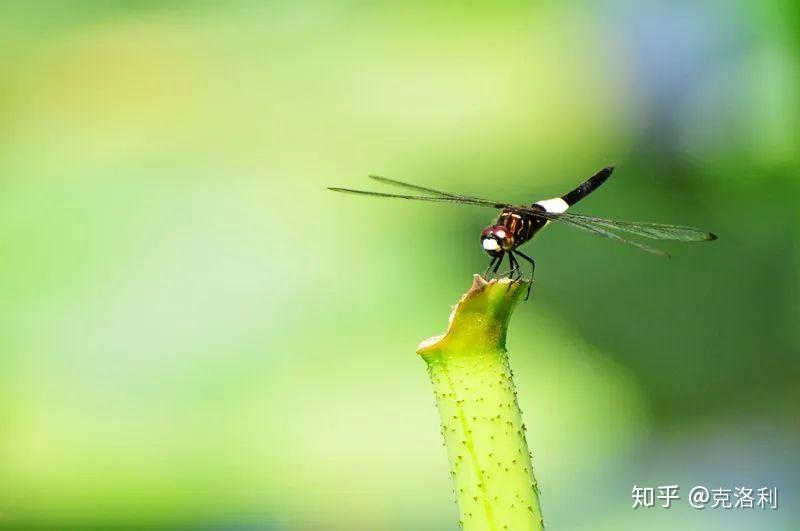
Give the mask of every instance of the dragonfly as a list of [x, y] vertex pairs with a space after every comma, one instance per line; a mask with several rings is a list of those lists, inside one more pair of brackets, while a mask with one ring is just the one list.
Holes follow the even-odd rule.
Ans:
[[[623, 221], [566, 212], [568, 209], [602, 185], [613, 173], [615, 167], [609, 166], [600, 170], [569, 192], [559, 197], [535, 202], [529, 206], [519, 205], [446, 192], [374, 175], [369, 177], [380, 183], [410, 190], [423, 195], [403, 195], [336, 187], [328, 187], [331, 191], [367, 196], [476, 206], [493, 208], [501, 211], [495, 221], [481, 232], [480, 242], [483, 249], [492, 259], [483, 277], [492, 278], [497, 274], [506, 256], [510, 265], [509, 278], [513, 281], [520, 281], [524, 278], [519, 259], [526, 261], [531, 267], [530, 280], [532, 281], [536, 265], [534, 259], [518, 249], [552, 221], [601, 237], [629, 245], [656, 256], [669, 257], [666, 252], [636, 240], [630, 239], [627, 234], [655, 240], [670, 240], [686, 242], [717, 240], [717, 235], [693, 227], [668, 224], [632, 221]], [[531, 282], [529, 282], [526, 300], [530, 293]]]

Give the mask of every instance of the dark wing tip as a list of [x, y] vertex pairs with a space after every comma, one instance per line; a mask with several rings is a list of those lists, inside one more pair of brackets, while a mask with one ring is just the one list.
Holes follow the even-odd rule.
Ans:
[[707, 241], [713, 241], [719, 238], [718, 237], [716, 234], [712, 233], [708, 233], [707, 237]]

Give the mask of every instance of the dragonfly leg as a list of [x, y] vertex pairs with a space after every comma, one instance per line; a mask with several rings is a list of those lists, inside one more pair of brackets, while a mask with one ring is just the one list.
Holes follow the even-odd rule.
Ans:
[[497, 273], [503, 261], [504, 255], [505, 254], [501, 254], [497, 257], [497, 261], [492, 271], [492, 277], [494, 277]]
[[531, 264], [531, 274], [525, 299], [526, 301], [529, 297], [532, 286], [535, 270], [535, 261], [531, 258], [523, 253], [517, 250], [516, 254], [527, 261]]
[[515, 258], [513, 251], [509, 251], [509, 260], [511, 268], [509, 273], [509, 277], [511, 280], [506, 290], [510, 290], [511, 286], [517, 282], [521, 281], [522, 277], [520, 269], [519, 264]]
[[519, 263], [514, 255], [514, 251], [509, 253], [512, 269], [511, 274], [511, 278], [514, 279], [516, 275], [516, 280], [522, 280], [522, 273], [521, 268]]
[[488, 276], [490, 272], [490, 271], [495, 264], [499, 257], [493, 257], [483, 275], [484, 279], [488, 280]]

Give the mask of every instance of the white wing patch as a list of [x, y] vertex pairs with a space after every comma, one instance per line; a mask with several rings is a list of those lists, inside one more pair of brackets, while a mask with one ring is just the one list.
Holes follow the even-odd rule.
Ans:
[[567, 211], [569, 207], [566, 201], [561, 198], [554, 198], [537, 202], [536, 204], [544, 208], [547, 212], [559, 214]]

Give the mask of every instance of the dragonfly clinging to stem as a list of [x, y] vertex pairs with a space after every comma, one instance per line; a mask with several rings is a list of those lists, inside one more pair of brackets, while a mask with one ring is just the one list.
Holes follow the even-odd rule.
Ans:
[[334, 187], [328, 188], [333, 191], [370, 196], [479, 206], [500, 209], [500, 214], [494, 223], [483, 230], [480, 237], [482, 247], [492, 259], [484, 275], [496, 275], [505, 257], [508, 256], [511, 269], [509, 275], [512, 280], [521, 280], [523, 275], [517, 258], [527, 261], [531, 267], [531, 281], [535, 270], [535, 261], [518, 249], [547, 224], [554, 221], [606, 238], [630, 245], [654, 255], [669, 257], [667, 253], [643, 243], [620, 236], [617, 231], [656, 240], [697, 241], [711, 241], [717, 238], [715, 234], [692, 227], [657, 223], [622, 221], [569, 213], [568, 209], [595, 190], [609, 178], [615, 168], [610, 166], [604, 168], [569, 192], [559, 197], [536, 202], [529, 206], [518, 205], [445, 192], [377, 176], [369, 176], [378, 182], [415, 191], [426, 195], [401, 195]]

